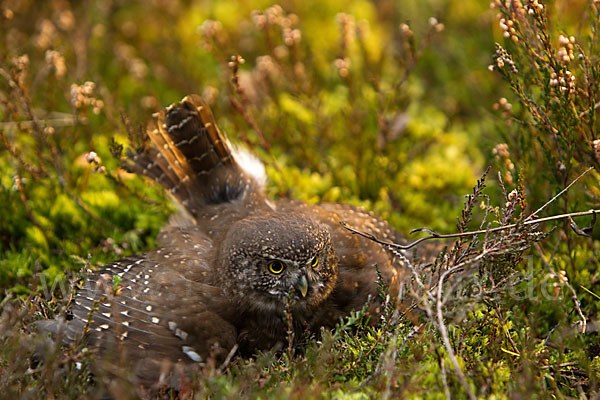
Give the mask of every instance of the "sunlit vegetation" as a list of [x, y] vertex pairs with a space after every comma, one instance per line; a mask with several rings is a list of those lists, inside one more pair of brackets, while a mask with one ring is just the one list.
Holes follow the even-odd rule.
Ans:
[[[292, 398], [592, 398], [599, 393], [600, 345], [596, 332], [600, 307], [600, 234], [591, 215], [537, 225], [525, 222], [553, 215], [600, 208], [600, 105], [600, 5], [597, 0], [555, 1], [526, 0], [462, 1], [323, 0], [318, 2], [215, 1], [73, 2], [66, 1], [0, 0], [0, 285], [3, 295], [0, 323], [0, 392], [16, 398], [89, 398], [107, 393], [122, 399], [137, 393], [128, 373], [89, 376], [93, 356], [80, 343], [68, 348], [39, 346], [41, 338], [31, 332], [30, 322], [62, 313], [80, 276], [112, 260], [154, 248], [156, 235], [175, 208], [160, 186], [121, 170], [115, 148], [136, 146], [152, 113], [190, 93], [201, 93], [229, 138], [254, 152], [267, 166], [269, 195], [275, 198], [290, 197], [313, 203], [328, 201], [358, 204], [386, 218], [407, 237], [417, 239], [426, 233], [408, 234], [413, 229], [424, 227], [445, 234], [517, 224], [511, 229], [450, 241], [434, 265], [415, 265], [402, 300], [391, 299], [379, 328], [368, 327], [360, 311], [295, 351], [261, 354], [252, 359], [234, 358], [228, 366], [208, 365], [199, 371], [194, 385], [164, 396]], [[532, 215], [590, 167], [594, 167], [569, 190]], [[44, 363], [30, 363], [33, 352], [47, 352]], [[415, 309], [405, 314], [406, 303]]]

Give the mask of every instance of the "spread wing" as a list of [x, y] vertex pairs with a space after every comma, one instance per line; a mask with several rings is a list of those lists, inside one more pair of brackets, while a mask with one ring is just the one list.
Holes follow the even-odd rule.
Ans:
[[164, 364], [177, 365], [202, 364], [210, 358], [223, 359], [236, 343], [236, 332], [234, 327], [222, 317], [228, 304], [220, 289], [210, 283], [209, 253], [210, 241], [194, 237], [194, 242], [182, 240], [183, 246], [175, 246], [108, 264], [101, 270], [89, 276], [75, 298], [71, 309], [72, 319], [63, 323], [59, 321], [46, 321], [40, 325], [43, 330], [61, 332], [63, 341], [72, 342], [83, 336], [90, 347], [99, 350], [99, 356], [113, 358], [121, 354], [134, 365], [136, 373], [142, 379], [156, 382]]

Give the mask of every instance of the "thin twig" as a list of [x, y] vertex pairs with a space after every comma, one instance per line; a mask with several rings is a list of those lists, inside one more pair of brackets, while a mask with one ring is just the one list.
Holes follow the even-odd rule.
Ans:
[[571, 182], [567, 187], [562, 190], [555, 196], [541, 207], [524, 220], [526, 221], [484, 230], [480, 230], [468, 232], [463, 232], [452, 234], [439, 234], [428, 228], [413, 229], [410, 233], [421, 232], [425, 231], [432, 235], [417, 240], [406, 245], [402, 245], [394, 243], [383, 241], [368, 233], [359, 231], [348, 226], [343, 220], [339, 223], [345, 228], [354, 233], [386, 246], [402, 250], [407, 250], [415, 246], [424, 241], [432, 239], [442, 239], [457, 238], [482, 234], [487, 234], [510, 229], [520, 226], [524, 226], [541, 223], [549, 221], [575, 217], [599, 214], [600, 210], [591, 209], [587, 211], [581, 212], [563, 214], [537, 219], [531, 220], [531, 218], [541, 211], [563, 194], [578, 181], [590, 171], [595, 168], [590, 167]]
[[[563, 368], [566, 367], [575, 366], [579, 365], [579, 362], [565, 362], [567, 363], [562, 363], [557, 365], [557, 367]], [[552, 369], [555, 367], [551, 365], [547, 365], [549, 366], [543, 366], [539, 368], [541, 369]]]
[[42, 174], [47, 176], [47, 172], [44, 167], [44, 163], [40, 163], [37, 167], [26, 161], [21, 157], [17, 148], [12, 145], [8, 140], [2, 128], [0, 126], [0, 145], [4, 146], [4, 147], [21, 168], [28, 172], [36, 180], [40, 180]]
[[236, 344], [231, 348], [231, 349], [228, 354], [224, 361], [218, 369], [218, 372], [221, 372], [225, 370], [229, 365], [240, 345]]
[[500, 310], [496, 304], [491, 304], [494, 309], [496, 313], [499, 318], [502, 325], [505, 330], [506, 336], [511, 344], [512, 348], [513, 347], [514, 352], [520, 355], [521, 353], [519, 350], [510, 333], [506, 327], [506, 322]]
[[441, 373], [442, 383], [444, 387], [444, 391], [448, 400], [452, 399], [446, 376], [446, 371], [443, 358], [440, 357], [438, 361], [440, 366]]
[[567, 191], [578, 181], [594, 168], [595, 167], [589, 167], [589, 168], [572, 181], [569, 185], [562, 190], [537, 210], [529, 216], [526, 219], [526, 221], [534, 217], [535, 216], [550, 204]]
[[[357, 366], [359, 363], [368, 358], [368, 357], [375, 349], [382, 339], [389, 328], [390, 323], [393, 319], [393, 315], [392, 318], [388, 318], [385, 323], [383, 327], [379, 330], [379, 334], [374, 342], [367, 351], [363, 353], [348, 366], [342, 373], [342, 375], [345, 375]], [[388, 294], [386, 297], [386, 302], [381, 307], [386, 310], [389, 305], [390, 298]], [[396, 308], [394, 314], [398, 314], [398, 310]]]
[[[78, 119], [70, 114], [65, 114], [65, 117], [43, 119], [39, 120], [46, 126], [57, 127], [61, 127], [74, 126], [79, 123], [86, 122]], [[14, 130], [21, 129], [31, 129], [35, 127], [33, 120], [24, 120], [17, 122], [0, 122], [0, 129], [6, 130], [8, 133], [12, 133]]]
[[262, 148], [268, 152], [270, 149], [270, 143], [266, 140], [262, 131], [252, 116], [245, 107], [249, 102], [242, 87], [241, 87], [238, 74], [239, 70], [239, 65], [245, 62], [239, 54], [231, 57], [231, 62], [229, 63], [232, 73], [231, 81], [234, 87], [236, 93], [240, 98], [242, 102], [238, 102], [232, 95], [229, 98], [232, 104], [256, 133]]
[[475, 400], [476, 398], [472, 392], [470, 387], [454, 353], [452, 345], [449, 340], [447, 328], [444, 322], [442, 297], [443, 291], [443, 283], [446, 277], [450, 275], [453, 271], [457, 269], [459, 265], [456, 265], [448, 270], [440, 277], [437, 289], [436, 306], [437, 326], [443, 342], [451, 362], [452, 362], [454, 371], [456, 374], [461, 384], [464, 388], [468, 396], [471, 400]]
[[[484, 250], [481, 254], [474, 258], [455, 265], [443, 273], [440, 277], [437, 283], [437, 292], [435, 298], [433, 295], [433, 288], [427, 288], [420, 278], [416, 268], [410, 263], [407, 264], [413, 275], [417, 283], [427, 297], [426, 299], [421, 298], [421, 302], [429, 319], [433, 322], [442, 338], [443, 344], [447, 352], [455, 372], [461, 384], [467, 393], [468, 397], [472, 400], [476, 399], [457, 360], [448, 336], [447, 328], [444, 321], [443, 312], [443, 292], [444, 280], [454, 273], [462, 269], [467, 265], [476, 262], [489, 255], [496, 248], [492, 247]], [[429, 301], [426, 300], [428, 299], [436, 304], [436, 312], [435, 317]], [[398, 251], [393, 254], [398, 254], [402, 256]]]
[[292, 297], [291, 292], [288, 294], [286, 307], [285, 314], [287, 326], [287, 337], [288, 345], [287, 347], [288, 363], [292, 363], [293, 353], [294, 355], [293, 348], [295, 335], [294, 334], [293, 324], [292, 309]]
[[[581, 118], [581, 117], [585, 116], [590, 113], [590, 111], [589, 109], [585, 111], [581, 113], [580, 113], [579, 117]], [[596, 110], [600, 108], [600, 103], [596, 103], [593, 109]]]
[[424, 241], [432, 239], [446, 239], [464, 237], [497, 232], [514, 228], [520, 226], [524, 226], [533, 225], [550, 221], [564, 219], [571, 217], [578, 217], [596, 214], [600, 214], [600, 209], [591, 209], [587, 211], [563, 214], [512, 224], [489, 229], [451, 234], [439, 234], [430, 229], [426, 228], [415, 229], [410, 233], [421, 231], [425, 231], [431, 233], [431, 235], [417, 240], [406, 245], [402, 245], [381, 240], [368, 233], [359, 231], [348, 226], [344, 221], [340, 221], [341, 225], [353, 233], [359, 235], [383, 245], [402, 250], [407, 250], [419, 244]]
[[547, 267], [559, 280], [562, 283], [568, 288], [572, 295], [571, 298], [573, 301], [575, 309], [580, 317], [581, 321], [581, 332], [583, 335], [586, 331], [587, 324], [587, 320], [580, 307], [580, 303], [574, 288], [570, 285], [566, 279], [565, 280], [561, 279], [559, 274], [554, 270], [550, 263], [545, 257], [541, 248], [538, 243], [534, 243], [534, 247], [535, 247], [543, 262]]
[[[232, 105], [242, 116], [248, 125], [257, 132], [258, 137], [262, 147], [268, 151], [270, 147], [268, 143], [264, 138], [260, 129], [256, 122], [249, 113], [242, 103], [233, 96], [229, 96], [229, 100]], [[240, 133], [241, 138], [248, 146], [253, 147], [253, 144], [244, 132]]]

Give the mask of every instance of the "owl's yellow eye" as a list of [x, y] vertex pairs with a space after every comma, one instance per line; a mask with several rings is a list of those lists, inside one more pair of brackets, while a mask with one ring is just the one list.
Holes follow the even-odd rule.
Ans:
[[311, 267], [315, 268], [315, 266], [316, 268], [319, 262], [319, 258], [320, 257], [316, 256], [311, 260]]
[[284, 271], [285, 267], [284, 263], [278, 260], [271, 260], [273, 261], [269, 261], [268, 266], [269, 271], [274, 274], [276, 275], [280, 274]]

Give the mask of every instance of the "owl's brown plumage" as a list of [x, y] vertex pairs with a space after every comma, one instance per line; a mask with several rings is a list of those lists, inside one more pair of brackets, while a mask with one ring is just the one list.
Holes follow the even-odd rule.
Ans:
[[49, 331], [61, 332], [65, 341], [73, 341], [88, 327], [85, 337], [88, 342], [104, 351], [124, 351], [134, 365], [137, 376], [145, 382], [160, 381], [175, 384], [189, 364], [201, 364], [211, 357], [222, 359], [234, 348], [244, 354], [275, 347], [287, 341], [286, 309], [290, 311], [296, 336], [301, 337], [304, 332], [318, 332], [321, 327], [332, 327], [352, 311], [362, 308], [370, 295], [369, 311], [375, 324], [380, 310], [376, 265], [392, 292], [396, 292], [405, 272], [381, 246], [342, 228], [340, 221], [386, 240], [398, 240], [396, 233], [385, 221], [362, 209], [348, 205], [331, 203], [312, 205], [292, 200], [271, 201], [264, 193], [261, 165], [243, 153], [236, 153], [216, 125], [209, 109], [198, 96], [189, 96], [158, 114], [156, 126], [147, 131], [152, 143], [130, 154], [126, 166], [159, 182], [182, 204], [188, 216], [175, 218], [159, 234], [160, 249], [112, 263], [89, 277], [75, 298], [70, 321], [42, 321], [39, 326]]

